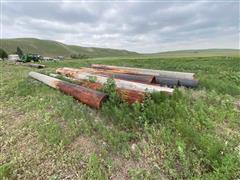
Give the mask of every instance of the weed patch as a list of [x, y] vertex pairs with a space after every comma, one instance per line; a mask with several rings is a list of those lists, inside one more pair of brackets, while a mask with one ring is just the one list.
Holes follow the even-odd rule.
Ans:
[[[12, 178], [11, 173], [20, 173], [22, 178], [31, 179], [36, 178], [40, 175], [44, 178], [54, 179], [77, 178], [82, 175], [82, 179], [104, 179], [113, 177], [113, 172], [120, 170], [115, 168], [109, 157], [118, 156], [128, 158], [130, 162], [136, 158], [152, 166], [147, 168], [138, 167], [133, 164], [123, 172], [133, 179], [159, 179], [162, 172], [168, 179], [236, 179], [240, 177], [239, 143], [240, 139], [239, 129], [240, 125], [239, 116], [239, 110], [234, 103], [238, 101], [240, 93], [239, 84], [239, 57], [228, 59], [223, 57], [199, 58], [155, 58], [145, 57], [141, 59], [131, 58], [95, 59], [54, 62], [44, 62], [47, 68], [35, 71], [47, 73], [53, 73], [58, 67], [73, 67], [77, 68], [95, 63], [157, 69], [194, 72], [199, 80], [199, 87], [193, 90], [181, 88], [175, 90], [171, 97], [161, 93], [148, 94], [142, 103], [126, 104], [119, 97], [115, 90], [116, 86], [111, 78], [100, 90], [110, 95], [108, 101], [104, 103], [100, 111], [93, 110], [64, 94], [28, 77], [28, 72], [33, 70], [27, 67], [8, 65], [1, 62], [2, 67], [1, 106], [21, 112], [21, 119], [25, 119], [26, 126], [16, 126], [19, 137], [1, 138], [3, 144], [11, 150], [11, 154], [3, 150], [4, 161], [0, 160], [1, 165], [0, 170], [1, 177]], [[91, 155], [75, 148], [74, 151], [68, 150], [69, 145], [82, 135], [95, 141], [96, 147]], [[24, 143], [26, 134], [36, 134], [36, 147], [40, 147], [37, 154], [22, 153], [19, 147]], [[11, 123], [8, 119], [15, 119], [19, 116], [11, 113], [7, 116], [3, 116], [5, 122], [9, 122], [4, 125], [4, 137], [11, 135]], [[22, 155], [16, 165], [5, 163], [14, 161], [16, 155]], [[28, 150], [26, 144], [24, 150]]]
[[6, 163], [0, 166], [0, 179], [8, 179], [9, 175], [10, 176], [12, 168], [12, 164], [10, 163]]

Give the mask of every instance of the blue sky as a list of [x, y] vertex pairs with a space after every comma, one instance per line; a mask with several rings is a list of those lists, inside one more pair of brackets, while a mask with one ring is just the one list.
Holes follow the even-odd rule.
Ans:
[[76, 1], [19, 1], [6, 1], [2, 2], [2, 38], [9, 38], [30, 37], [55, 40], [65, 43], [78, 45], [124, 49], [140, 52], [148, 53], [172, 50], [189, 49], [218, 48], [239, 48], [239, 1], [160, 1], [156, 2], [138, 1], [119, 1], [115, 2], [105, 1], [87, 1], [78, 2]]

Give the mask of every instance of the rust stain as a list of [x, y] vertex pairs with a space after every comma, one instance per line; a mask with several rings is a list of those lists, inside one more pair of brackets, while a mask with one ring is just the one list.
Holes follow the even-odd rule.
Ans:
[[93, 83], [86, 80], [77, 80], [76, 82], [81, 85], [85, 87], [87, 87], [91, 89], [97, 90], [102, 88], [103, 87], [102, 84], [98, 83]]
[[100, 69], [86, 68], [81, 68], [80, 71], [84, 71], [91, 72], [96, 74], [105, 75], [109, 77], [121, 79], [130, 81], [146, 83], [154, 83], [155, 81], [155, 76], [150, 75], [146, 75], [134, 73], [128, 70], [114, 69], [103, 69], [105, 70]]
[[141, 92], [132, 90], [122, 89], [117, 89], [117, 93], [119, 94], [122, 99], [130, 104], [137, 102], [141, 102], [139, 103], [143, 102], [145, 94]]
[[101, 92], [95, 91], [94, 90], [83, 87], [76, 85], [68, 83], [60, 82], [55, 82], [59, 90], [67, 94], [72, 96], [76, 99], [82, 102], [83, 103], [95, 108], [99, 109], [100, 108], [102, 103], [107, 97], [107, 95]]
[[[117, 87], [117, 92], [122, 99], [124, 101], [130, 104], [131, 104], [138, 101], [138, 102], [142, 102], [145, 94], [142, 92], [137, 91], [133, 90], [118, 88]], [[85, 68], [81, 69], [68, 69], [60, 68], [56, 70], [56, 72], [64, 75], [69, 77], [73, 77], [73, 79], [76, 75], [77, 74], [82, 72], [86, 72], [86, 70]], [[99, 83], [96, 83], [90, 82], [86, 80], [76, 80], [76, 82], [82, 86], [95, 90], [97, 90], [103, 87], [103, 85]]]
[[[138, 101], [138, 102], [142, 102], [144, 98], [144, 96], [145, 94], [141, 92], [132, 90], [124, 89], [117, 88], [117, 92], [119, 96], [120, 96], [122, 100], [130, 104], [131, 104]], [[98, 83], [93, 83], [86, 80], [77, 80], [76, 82], [82, 86], [95, 90], [101, 89], [103, 86], [102, 84]]]
[[64, 76], [72, 77], [77, 74], [83, 72], [90, 72], [97, 75], [102, 75], [108, 77], [119, 79], [136, 82], [147, 83], [145, 84], [155, 83], [155, 76], [132, 73], [130, 71], [124, 70], [115, 70], [117, 69], [111, 70], [105, 70], [89, 68], [73, 69], [75, 68], [60, 68], [55, 71], [58, 73], [66, 75]]

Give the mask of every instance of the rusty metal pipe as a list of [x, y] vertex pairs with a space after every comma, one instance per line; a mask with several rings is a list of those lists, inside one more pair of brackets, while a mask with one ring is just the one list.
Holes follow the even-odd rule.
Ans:
[[190, 80], [194, 79], [195, 74], [193, 73], [182, 72], [170, 71], [157, 70], [147, 69], [135, 68], [127, 67], [117, 66], [113, 66], [97, 64], [92, 64], [91, 67], [93, 68], [109, 70], [113, 70], [118, 69], [131, 71], [133, 73], [143, 74], [148, 75], [159, 76], [167, 78], [185, 79], [189, 79]]
[[[133, 90], [117, 88], [116, 90], [118, 94], [121, 98], [121, 99], [129, 104], [131, 104], [137, 102], [143, 102], [145, 94], [145, 93]], [[95, 90], [101, 89], [103, 86], [102, 84], [98, 83], [91, 82], [86, 80], [77, 80], [77, 79], [64, 76], [61, 77], [68, 79], [69, 79], [82, 86], [85, 87]], [[58, 77], [58, 75], [56, 74], [52, 74], [51, 72], [50, 76], [54, 77]]]
[[[145, 93], [133, 90], [118, 88], [116, 88], [116, 90], [118, 94], [121, 98], [121, 99], [129, 104], [131, 104], [135, 102], [142, 102], [144, 98], [145, 94]], [[99, 83], [95, 83], [85, 80], [76, 80], [76, 82], [80, 84], [82, 86], [87, 87], [91, 89], [97, 90], [103, 88], [103, 85]]]
[[155, 82], [155, 78], [154, 76], [144, 75], [140, 75], [124, 74], [109, 74], [111, 75], [107, 75], [112, 78], [122, 79], [124, 80], [137, 82], [146, 83], [148, 84], [153, 83]]
[[99, 75], [103, 75], [112, 78], [122, 79], [124, 80], [138, 82], [150, 84], [155, 82], [155, 76], [150, 75], [132, 74], [128, 73], [128, 71], [114, 70], [103, 70], [91, 68], [81, 68], [78, 70], [91, 73]]
[[[129, 89], [138, 91], [143, 92], [156, 92], [156, 91], [160, 92], [164, 92], [171, 95], [174, 89], [166, 87], [161, 87], [157, 85], [145, 84], [137, 82], [128, 81], [114, 78], [115, 83], [117, 88]], [[68, 68], [60, 68], [56, 70], [56, 72], [66, 76], [72, 77], [78, 79], [83, 79], [88, 80], [91, 78], [95, 79], [96, 81], [102, 84], [106, 83], [108, 79], [108, 77], [106, 77], [90, 73], [86, 73], [81, 71], [78, 70], [80, 69]]]
[[103, 101], [106, 99], [107, 95], [101, 92], [96, 91], [88, 88], [77, 85], [63, 81], [52, 77], [35, 72], [31, 72], [30, 71], [29, 76], [46, 84], [49, 86], [59, 90], [67, 94], [72, 96], [76, 99], [83, 103], [95, 108], [99, 109]]

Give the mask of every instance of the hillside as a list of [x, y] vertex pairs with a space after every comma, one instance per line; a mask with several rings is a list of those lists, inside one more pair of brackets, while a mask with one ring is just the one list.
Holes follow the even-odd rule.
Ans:
[[169, 51], [157, 53], [149, 54], [147, 55], [161, 57], [201, 57], [218, 56], [240, 56], [240, 50], [236, 49], [198, 49], [194, 50], [187, 50]]
[[86, 55], [90, 57], [111, 57], [138, 56], [147, 57], [145, 56], [156, 57], [198, 57], [221, 56], [240, 56], [240, 50], [236, 49], [213, 49], [191, 50], [185, 50], [171, 51], [156, 53], [142, 54], [130, 51], [106, 48], [86, 47], [79, 46], [75, 45], [69, 45], [55, 41], [49, 40], [44, 40], [32, 38], [18, 38], [14, 39], [0, 39], [0, 47], [7, 51], [8, 54], [16, 52], [16, 48], [19, 46], [25, 53], [36, 53], [40, 54], [44, 56], [62, 56], [69, 57], [73, 54], [82, 54]]
[[102, 57], [121, 56], [136, 55], [139, 53], [132, 52], [125, 50], [110, 49], [104, 48], [97, 48], [85, 47], [70, 45], [65, 44], [55, 41], [47, 40], [43, 40], [32, 38], [18, 38], [14, 39], [1, 39], [0, 42], [0, 48], [6, 49], [7, 53], [12, 53], [16, 52], [16, 48], [19, 46], [24, 52], [25, 53], [36, 53], [40, 54], [44, 56], [61, 56], [70, 57], [70, 55], [75, 54], [82, 54], [86, 55], [90, 57]]

